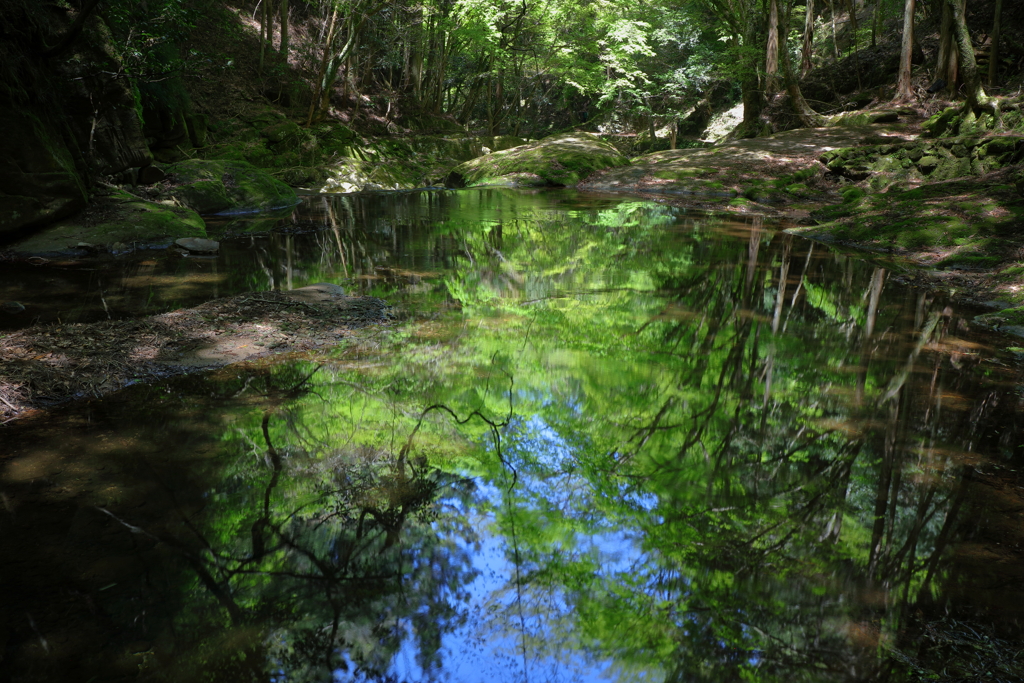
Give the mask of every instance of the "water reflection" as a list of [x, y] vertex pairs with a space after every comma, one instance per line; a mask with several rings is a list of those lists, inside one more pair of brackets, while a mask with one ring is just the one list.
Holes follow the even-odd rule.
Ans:
[[[312, 357], [139, 388], [12, 431], [0, 481], [4, 497], [2, 578], [9, 591], [0, 632], [10, 679], [273, 680], [709, 680], [888, 681], [971, 678], [1018, 679], [1021, 626], [1020, 369], [970, 328], [971, 315], [925, 291], [906, 288], [886, 268], [780, 233], [756, 220], [738, 223], [643, 202], [555, 193], [521, 196], [503, 191], [494, 202], [441, 207], [370, 259], [375, 278], [380, 263], [424, 278], [393, 285], [421, 316], [386, 340]], [[356, 281], [361, 255], [350, 230], [334, 231], [328, 211], [319, 239], [335, 246], [330, 267]]]

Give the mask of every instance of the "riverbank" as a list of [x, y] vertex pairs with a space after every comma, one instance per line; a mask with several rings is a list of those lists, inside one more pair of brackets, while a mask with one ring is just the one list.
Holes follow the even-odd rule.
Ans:
[[339, 286], [323, 283], [285, 292], [252, 292], [214, 300], [195, 307], [142, 318], [89, 323], [37, 325], [0, 337], [0, 425], [34, 411], [78, 398], [97, 398], [133, 383], [155, 381], [171, 375], [207, 370], [230, 364], [342, 344], [355, 330], [388, 322], [392, 316], [388, 303], [375, 297], [347, 297]]

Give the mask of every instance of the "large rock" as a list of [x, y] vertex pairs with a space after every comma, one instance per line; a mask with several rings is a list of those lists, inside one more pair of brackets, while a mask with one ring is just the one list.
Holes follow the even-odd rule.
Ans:
[[148, 201], [120, 190], [113, 190], [104, 196], [97, 196], [85, 210], [72, 217], [59, 221], [35, 234], [10, 246], [14, 252], [33, 254], [64, 253], [84, 248], [110, 247], [119, 243], [125, 246], [114, 250], [139, 246], [165, 243], [180, 237], [205, 237], [205, 224], [201, 217], [193, 211], [173, 204], [171, 199], [165, 203]]
[[26, 110], [20, 110], [13, 107], [1, 107], [0, 112], [0, 177], [0, 234], [11, 231], [43, 225], [71, 214], [83, 207], [87, 200], [87, 191], [76, 167], [72, 150], [56, 126]]
[[294, 190], [285, 184], [245, 161], [229, 160], [204, 160], [192, 159], [176, 163], [165, 169], [174, 186], [169, 192], [185, 205], [201, 214], [225, 214], [257, 212], [282, 208], [297, 204], [298, 200]]
[[454, 168], [447, 177], [446, 184], [450, 187], [468, 187], [484, 185], [497, 185], [569, 186], [577, 184], [596, 171], [630, 164], [629, 160], [610, 144], [589, 133], [571, 133], [552, 136], [535, 142], [486, 155], [466, 162]]

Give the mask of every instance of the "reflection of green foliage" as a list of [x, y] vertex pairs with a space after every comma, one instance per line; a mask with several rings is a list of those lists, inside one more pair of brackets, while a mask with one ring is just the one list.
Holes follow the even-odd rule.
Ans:
[[[423, 230], [420, 253], [442, 253], [448, 262], [422, 303], [459, 302], [460, 311], [406, 324], [371, 350], [354, 345], [324, 357], [319, 371], [298, 362], [278, 365], [272, 386], [260, 387], [268, 411], [237, 418], [225, 441], [239, 456], [211, 497], [210, 560], [225, 575], [244, 614], [275, 614], [272, 656], [299, 671], [308, 654], [329, 643], [321, 577], [341, 569], [336, 551], [367, 539], [358, 570], [370, 575], [401, 571], [414, 579], [404, 595], [385, 582], [372, 582], [359, 599], [345, 593], [343, 645], [373, 671], [384, 668], [400, 642], [394, 629], [376, 642], [384, 612], [416, 620], [415, 600], [423, 601], [421, 657], [437, 656], [436, 641], [461, 618], [448, 596], [460, 594], [472, 573], [456, 537], [476, 538], [465, 514], [470, 504], [493, 522], [519, 579], [497, 590], [482, 621], [540, 656], [580, 652], [611, 664], [623, 679], [661, 667], [669, 680], [823, 681], [850, 670], [881, 671], [889, 664], [849, 644], [850, 624], [869, 622], [894, 639], [906, 622], [902, 614], [851, 600], [866, 585], [890, 586], [888, 600], [929, 600], [943, 589], [947, 516], [955, 517], [964, 480], [958, 461], [903, 458], [959, 438], [947, 413], [914, 413], [931, 381], [919, 381], [913, 360], [947, 330], [940, 303], [883, 297], [884, 271], [808, 246], [756, 223], [739, 225], [654, 204], [610, 201], [580, 207], [573, 194], [519, 196], [492, 191], [443, 195], [452, 202]], [[265, 552], [255, 574], [238, 570], [250, 555], [269, 489], [272, 513], [261, 528]], [[446, 558], [438, 579], [414, 561], [436, 553]], [[479, 476], [491, 492], [474, 496], [462, 486], [464, 475]], [[316, 582], [298, 587], [284, 572], [316, 569]], [[280, 455], [281, 479], [270, 491], [274, 459], [268, 441]], [[428, 493], [401, 510], [399, 491]], [[364, 239], [365, 228], [338, 230], [348, 240]], [[507, 616], [514, 604], [523, 621]]]

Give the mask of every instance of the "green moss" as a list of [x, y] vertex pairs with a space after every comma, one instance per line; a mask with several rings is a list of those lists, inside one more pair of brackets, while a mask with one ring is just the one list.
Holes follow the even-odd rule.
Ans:
[[82, 243], [100, 246], [121, 242], [126, 245], [169, 242], [180, 237], [206, 237], [205, 223], [196, 212], [176, 205], [147, 201], [123, 191], [116, 191], [106, 196], [96, 198], [93, 203], [95, 214], [104, 216], [103, 222], [97, 223], [87, 220], [81, 215], [60, 221], [14, 245], [13, 250], [25, 253], [64, 253]]
[[549, 137], [538, 142], [491, 154], [466, 162], [453, 169], [449, 177], [450, 184], [457, 186], [477, 186], [500, 177], [524, 173], [536, 175], [550, 185], [573, 186], [596, 171], [618, 166], [628, 165], [629, 161], [613, 147], [596, 136], [585, 133], [572, 133]]
[[248, 212], [268, 210], [296, 204], [297, 200], [294, 190], [268, 174], [243, 161], [193, 159], [173, 164], [167, 168], [167, 172], [175, 186], [171, 191], [174, 196], [191, 208], [202, 213]]
[[867, 194], [862, 188], [856, 187], [850, 187], [842, 191], [843, 203], [849, 203], [854, 202]]

